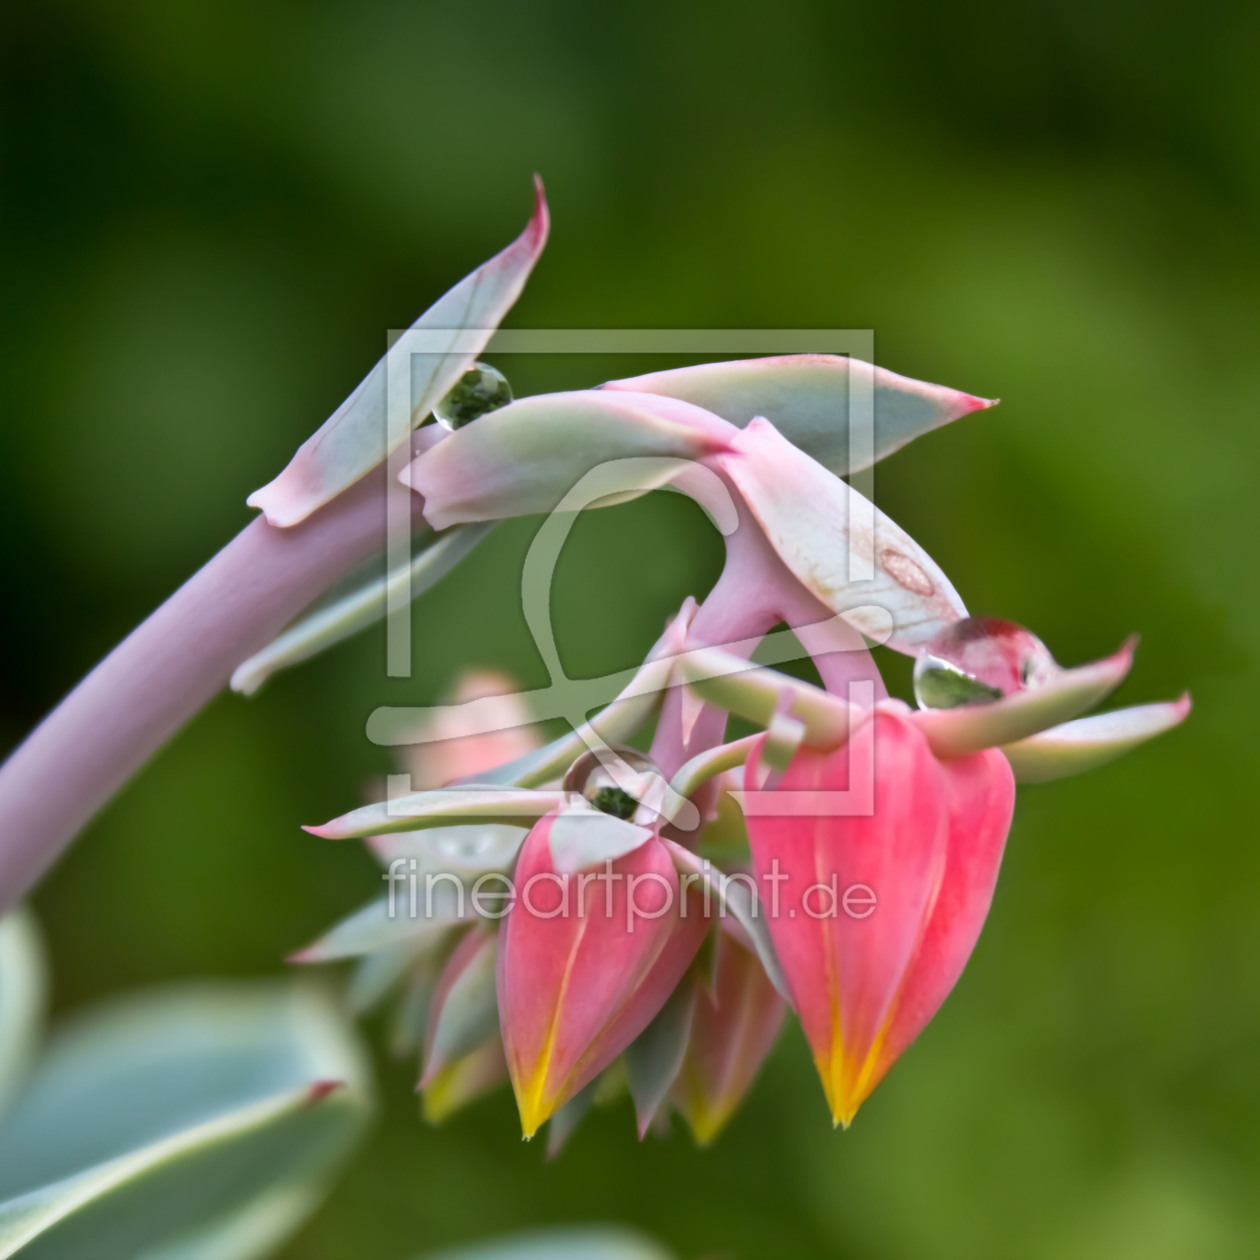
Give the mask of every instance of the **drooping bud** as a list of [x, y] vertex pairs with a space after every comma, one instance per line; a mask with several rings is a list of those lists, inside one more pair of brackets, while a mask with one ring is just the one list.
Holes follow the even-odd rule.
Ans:
[[[451, 695], [450, 708], [414, 731], [414, 742], [403, 745], [403, 761], [417, 787], [438, 787], [462, 778], [468, 778], [534, 751], [540, 744], [532, 716], [518, 694], [519, 686], [511, 677], [497, 671], [478, 669], [466, 671], [460, 676]], [[486, 730], [484, 722], [475, 725], [458, 708], [482, 700], [482, 709], [493, 706], [496, 729]]]
[[753, 1082], [777, 1038], [788, 1007], [772, 985], [755, 953], [742, 946], [729, 931], [719, 933], [716, 971], [712, 988], [699, 983], [686, 1054], [671, 1096], [701, 1146], [707, 1145], [728, 1122]]
[[[763, 793], [747, 821], [759, 887], [771, 895], [770, 930], [811, 1047], [835, 1122], [846, 1126], [896, 1058], [928, 1022], [959, 977], [987, 914], [1013, 809], [1014, 781], [1005, 757], [992, 750], [949, 761], [938, 760], [911, 714], [880, 708], [831, 754], [800, 750], [773, 793]], [[752, 762], [747, 783], [755, 786], [757, 766]], [[772, 798], [783, 793], [783, 808], [775, 811]], [[869, 778], [873, 792], [855, 790]]]
[[675, 867], [665, 846], [653, 835], [631, 852], [598, 868], [571, 874], [556, 872], [549, 837], [554, 818], [546, 817], [533, 828], [522, 849], [516, 870], [516, 899], [502, 924], [498, 976], [498, 999], [503, 1043], [526, 1138], [614, 1059], [646, 1028], [678, 983], [698, 948], [707, 926], [697, 904], [682, 899]]
[[439, 1124], [455, 1112], [499, 1086], [508, 1076], [501, 1042], [497, 1032], [479, 1047], [448, 1064], [421, 1088], [423, 1116], [431, 1124]]

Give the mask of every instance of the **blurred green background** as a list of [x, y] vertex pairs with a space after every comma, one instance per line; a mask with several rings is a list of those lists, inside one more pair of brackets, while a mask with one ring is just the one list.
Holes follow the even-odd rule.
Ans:
[[[285, 1255], [292, 1260], [391, 1258], [509, 1228], [573, 1219], [625, 1219], [687, 1255], [835, 1260], [1250, 1257], [1260, 1253], [1260, 861], [1255, 808], [1260, 289], [1260, 8], [1214, 1], [1162, 8], [1125, 0], [955, 6], [847, 0], [829, 4], [341, 3], [59, 2], [0, 10], [0, 507], [4, 600], [0, 746], [10, 747], [101, 654], [250, 518], [243, 500], [343, 398], [402, 324], [523, 226], [533, 169], [548, 180], [553, 240], [510, 324], [525, 327], [872, 327], [883, 366], [1005, 401], [879, 466], [878, 502], [940, 561], [973, 609], [1028, 623], [1067, 664], [1101, 655], [1133, 629], [1145, 639], [1123, 703], [1195, 693], [1189, 726], [1093, 776], [1024, 790], [993, 915], [969, 971], [942, 1013], [844, 1134], [833, 1132], [799, 1031], [789, 1030], [745, 1109], [715, 1148], [633, 1140], [628, 1107], [595, 1114], [555, 1165], [522, 1142], [506, 1092], [433, 1131], [418, 1120], [411, 1065], [382, 1062], [385, 1114], [355, 1168]], [[349, 807], [389, 759], [362, 734], [374, 706], [434, 700], [461, 663], [495, 663], [541, 683], [513, 590], [531, 522], [506, 527], [417, 608], [417, 676], [387, 682], [379, 631], [272, 683], [253, 701], [221, 697], [91, 827], [34, 898], [51, 940], [59, 1008], [161, 978], [264, 973], [380, 887], [369, 857], [297, 830]], [[721, 548], [690, 505], [658, 496], [583, 521], [561, 565], [554, 615], [570, 674], [624, 667], [642, 655], [671, 609], [714, 579]], [[504, 365], [521, 392], [585, 384], [647, 365], [543, 359]]]

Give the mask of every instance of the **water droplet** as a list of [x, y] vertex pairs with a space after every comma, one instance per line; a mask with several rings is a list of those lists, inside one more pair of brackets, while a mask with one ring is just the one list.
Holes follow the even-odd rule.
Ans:
[[514, 399], [506, 377], [498, 369], [477, 361], [460, 379], [435, 407], [433, 414], [438, 423], [453, 431], [483, 415], [506, 405]]
[[643, 800], [651, 794], [653, 786], [661, 782], [660, 773], [651, 759], [638, 750], [626, 746], [612, 745], [611, 752], [603, 752], [602, 757], [594, 752], [586, 752], [569, 769], [562, 784], [563, 790], [581, 794], [594, 808], [616, 817], [628, 820], [633, 819]]
[[945, 709], [997, 700], [1015, 692], [1042, 686], [1058, 672], [1058, 667], [1045, 645], [1025, 627], [1000, 619], [972, 617], [951, 624], [934, 636], [921, 651], [914, 666], [914, 691], [919, 707]]

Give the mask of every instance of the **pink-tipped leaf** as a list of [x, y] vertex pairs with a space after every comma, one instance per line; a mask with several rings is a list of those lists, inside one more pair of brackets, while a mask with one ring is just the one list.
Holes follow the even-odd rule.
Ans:
[[785, 437], [839, 476], [862, 470], [922, 434], [996, 402], [942, 386], [920, 382], [845, 356], [826, 354], [796, 354], [690, 366], [607, 383], [603, 389], [661, 394], [694, 403], [743, 428], [756, 416], [766, 416]]
[[1010, 744], [1072, 719], [1099, 703], [1126, 677], [1131, 667], [1137, 639], [1131, 637], [1115, 654], [1087, 665], [1059, 671], [1038, 686], [1011, 693], [991, 702], [965, 705], [949, 709], [925, 709], [915, 712], [914, 719], [939, 757], [960, 757], [986, 748]]
[[[358, 480], [405, 440], [411, 429], [428, 414], [475, 361], [519, 295], [547, 240], [549, 215], [541, 180], [536, 179], [535, 213], [519, 238], [453, 287], [417, 320], [330, 418], [300, 448], [278, 477], [252, 494], [246, 502], [262, 511], [270, 524], [285, 527], [296, 524]], [[407, 406], [389, 405], [390, 377], [410, 382], [412, 393]]]
[[1110, 762], [1139, 745], [1179, 725], [1190, 714], [1191, 702], [1188, 692], [1177, 701], [1130, 707], [1079, 719], [1056, 726], [1002, 747], [1014, 771], [1019, 782], [1043, 782], [1079, 773]]

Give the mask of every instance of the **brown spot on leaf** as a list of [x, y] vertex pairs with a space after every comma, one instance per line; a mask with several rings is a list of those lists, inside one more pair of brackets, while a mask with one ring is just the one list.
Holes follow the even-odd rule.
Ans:
[[879, 554], [880, 567], [905, 589], [922, 596], [932, 596], [935, 592], [935, 586], [928, 574], [917, 562], [894, 548], [889, 547], [881, 550]]

